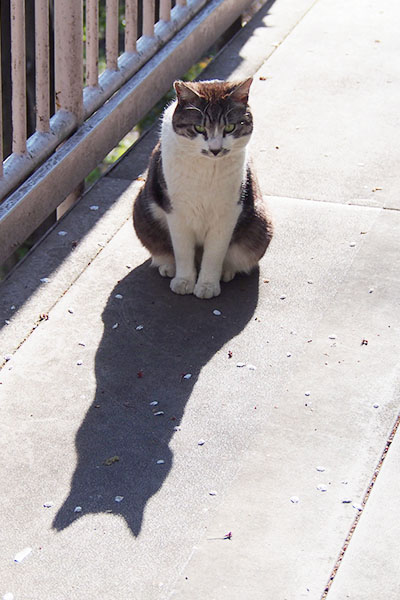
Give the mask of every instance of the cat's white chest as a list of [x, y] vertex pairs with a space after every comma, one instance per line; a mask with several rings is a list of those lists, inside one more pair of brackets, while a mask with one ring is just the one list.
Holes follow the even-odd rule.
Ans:
[[190, 140], [180, 140], [169, 139], [163, 140], [162, 153], [163, 170], [169, 196], [172, 206], [172, 212], [179, 216], [193, 231], [199, 244], [203, 242], [210, 228], [217, 226], [223, 230], [224, 223], [231, 225], [236, 222], [241, 210], [239, 203], [241, 186], [245, 171], [245, 154], [212, 159], [202, 156], [191, 151]]

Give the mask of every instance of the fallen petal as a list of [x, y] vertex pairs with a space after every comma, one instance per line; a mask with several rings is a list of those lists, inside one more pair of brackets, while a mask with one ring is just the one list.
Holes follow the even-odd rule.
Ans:
[[14, 560], [15, 562], [20, 563], [32, 552], [32, 548], [28, 547], [19, 552], [15, 555]]

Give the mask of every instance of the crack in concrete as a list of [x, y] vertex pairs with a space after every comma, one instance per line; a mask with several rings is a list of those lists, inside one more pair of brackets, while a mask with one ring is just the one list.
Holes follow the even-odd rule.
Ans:
[[388, 438], [380, 458], [371, 478], [361, 503], [362, 509], [355, 517], [338, 556], [320, 600], [325, 600], [328, 596], [332, 584], [337, 574], [353, 535], [363, 514], [364, 509], [383, 465], [400, 424], [400, 413], [396, 419], [395, 423]]

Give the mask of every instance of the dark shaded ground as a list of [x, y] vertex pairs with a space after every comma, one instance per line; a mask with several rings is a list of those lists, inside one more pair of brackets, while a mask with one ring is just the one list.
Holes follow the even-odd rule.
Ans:
[[[222, 296], [212, 301], [197, 300], [193, 295], [184, 297], [175, 295], [169, 290], [169, 280], [164, 280], [146, 262], [134, 270], [113, 289], [103, 314], [104, 333], [96, 355], [97, 390], [93, 403], [77, 433], [76, 440], [78, 463], [72, 482], [69, 496], [54, 520], [53, 526], [60, 531], [80, 516], [73, 509], [82, 504], [85, 513], [91, 512], [118, 511], [126, 520], [134, 535], [140, 534], [144, 508], [148, 500], [161, 487], [171, 468], [173, 457], [168, 444], [183, 416], [185, 407], [201, 370], [222, 346], [242, 331], [254, 313], [258, 297], [258, 270], [248, 277], [239, 277], [223, 287]], [[117, 456], [119, 460], [108, 466], [104, 464], [105, 459]], [[120, 505], [113, 500], [118, 494], [125, 497]], [[217, 307], [223, 313], [215, 317], [212, 311]], [[159, 401], [158, 406], [150, 406], [151, 401]], [[187, 372], [192, 375], [190, 379], [182, 378]], [[163, 411], [164, 415], [154, 416], [157, 411]], [[165, 464], [157, 464], [157, 460], [164, 460]], [[121, 293], [123, 300], [114, 297]], [[229, 313], [229, 319], [224, 319], [224, 314]]]

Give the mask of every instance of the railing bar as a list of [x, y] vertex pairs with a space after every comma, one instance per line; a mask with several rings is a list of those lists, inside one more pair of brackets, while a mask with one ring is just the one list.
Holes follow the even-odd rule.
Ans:
[[24, 0], [12, 0], [11, 5], [11, 62], [12, 84], [12, 114], [13, 136], [12, 151], [18, 154], [24, 153], [26, 149], [27, 126], [26, 121], [26, 61], [25, 38], [25, 4]]
[[99, 54], [98, 41], [98, 0], [86, 0], [86, 85], [94, 87], [98, 86], [98, 58]]
[[137, 30], [137, 0], [126, 0], [125, 15], [125, 52], [136, 52]]
[[106, 0], [106, 66], [108, 70], [114, 71], [118, 70], [118, 40], [119, 4], [118, 0]]
[[168, 22], [171, 18], [171, 0], [161, 0], [160, 7], [160, 20]]
[[[2, 75], [1, 66], [2, 62], [1, 55], [1, 26], [0, 27], [0, 178], [4, 177], [3, 176], [3, 125], [2, 120], [3, 122], [2, 113], [3, 113], [2, 108], [3, 104], [2, 103]], [[1, 19], [1, 14], [0, 18]], [[1, 25], [1, 20], [0, 24]]]
[[145, 36], [154, 37], [154, 33], [155, 5], [155, 0], [146, 0], [143, 4], [143, 35]]
[[57, 110], [67, 110], [75, 116], [77, 124], [81, 124], [83, 117], [83, 95], [82, 91], [83, 77], [83, 41], [82, 37], [83, 23], [82, 0], [57, 0], [54, 4], [55, 26], [55, 97]]
[[36, 128], [38, 132], [45, 133], [49, 132], [50, 105], [49, 58], [49, 5], [48, 0], [36, 0], [35, 5], [35, 45], [36, 55], [35, 59], [36, 77]]

